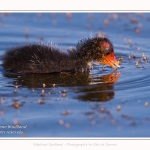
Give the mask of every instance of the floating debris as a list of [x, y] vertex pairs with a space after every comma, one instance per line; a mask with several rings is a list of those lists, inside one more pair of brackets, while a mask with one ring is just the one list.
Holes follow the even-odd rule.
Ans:
[[14, 93], [17, 93], [17, 89], [16, 90], [15, 88]]
[[94, 117], [90, 116], [89, 115], [88, 120], [93, 120], [93, 118]]
[[146, 107], [148, 107], [148, 102], [145, 102], [144, 105]]
[[4, 111], [2, 109], [0, 112], [0, 116], [4, 115]]
[[18, 85], [16, 85], [15, 87], [17, 90], [18, 86]]
[[128, 42], [130, 46], [131, 48], [132, 46], [132, 40], [130, 39], [129, 38]]
[[63, 125], [64, 123], [64, 121], [63, 120], [59, 120], [58, 123], [59, 125]]
[[72, 13], [66, 13], [66, 17], [67, 19], [71, 19], [72, 17]]
[[135, 66], [138, 67], [138, 63], [139, 61], [137, 59]]
[[113, 19], [118, 19], [118, 14], [116, 13], [113, 14]]
[[137, 27], [135, 27], [135, 33], [138, 34], [140, 33], [140, 29]]
[[110, 23], [109, 22], [106, 18], [103, 22], [103, 25], [106, 26]]
[[66, 128], [70, 128], [70, 124], [68, 123], [66, 123], [65, 126]]
[[0, 103], [4, 101], [4, 98], [0, 97]]
[[147, 59], [147, 58], [144, 54], [143, 52], [142, 54], [142, 58], [145, 62]]
[[18, 125], [19, 125], [19, 121], [18, 120], [14, 120], [13, 123], [15, 126]]
[[120, 111], [121, 110], [121, 106], [119, 104], [117, 107], [117, 111]]
[[137, 22], [137, 20], [133, 18], [131, 18], [130, 21], [132, 24], [136, 24]]
[[115, 120], [111, 120], [111, 124], [113, 125], [117, 123], [116, 122]]
[[45, 92], [43, 88], [41, 92], [42, 94], [43, 96]]
[[13, 107], [15, 108], [19, 108], [19, 103], [15, 100], [14, 99]]
[[137, 47], [137, 50], [140, 51], [142, 49], [139, 47]]
[[66, 93], [62, 93], [62, 97], [65, 98], [66, 97]]
[[91, 20], [95, 17], [92, 16], [94, 15], [90, 13], [89, 15], [88, 13], [88, 19]]
[[130, 54], [128, 57], [128, 60], [132, 59], [131, 58]]
[[42, 99], [38, 99], [37, 103], [40, 104], [44, 104], [44, 99], [40, 100]]
[[105, 110], [104, 106], [103, 108], [102, 106], [100, 109], [101, 112], [104, 112]]
[[119, 61], [123, 61], [123, 57], [119, 57], [118, 60]]
[[43, 88], [47, 87], [45, 86], [47, 85], [43, 83]]
[[54, 83], [53, 86], [54, 87], [57, 85]]
[[86, 24], [86, 29], [90, 29], [91, 27], [91, 25], [90, 24]]
[[123, 61], [123, 57], [119, 57], [118, 59], [118, 63], [120, 66], [120, 62]]
[[70, 114], [70, 110], [68, 110], [61, 113], [63, 114], [61, 115], [65, 116], [69, 114]]

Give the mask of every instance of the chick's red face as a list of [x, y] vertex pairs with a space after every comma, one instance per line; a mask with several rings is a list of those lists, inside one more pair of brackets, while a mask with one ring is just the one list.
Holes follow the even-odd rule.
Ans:
[[108, 41], [103, 41], [103, 43], [101, 43], [102, 48], [101, 46], [102, 52], [102, 57], [100, 61], [101, 64], [107, 65], [113, 68], [120, 67], [115, 57], [113, 47]]

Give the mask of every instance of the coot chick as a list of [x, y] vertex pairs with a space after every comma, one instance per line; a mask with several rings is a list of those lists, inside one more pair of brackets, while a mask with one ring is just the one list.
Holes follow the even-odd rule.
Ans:
[[66, 53], [55, 47], [38, 44], [33, 44], [18, 47], [7, 50], [3, 57], [3, 63], [2, 65], [6, 70], [18, 73], [51, 73], [70, 72], [74, 73], [77, 72], [89, 72], [89, 62], [94, 61], [100, 62], [103, 65], [107, 65], [113, 68], [119, 67], [119, 65], [115, 58], [114, 53], [113, 45], [111, 43], [107, 38], [99, 37], [92, 37], [94, 38], [90, 38], [84, 39], [78, 42], [76, 46], [76, 50], [69, 50]]

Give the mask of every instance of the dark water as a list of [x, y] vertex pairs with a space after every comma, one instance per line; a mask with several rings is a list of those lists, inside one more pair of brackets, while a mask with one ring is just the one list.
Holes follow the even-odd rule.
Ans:
[[97, 64], [93, 64], [93, 68], [89, 75], [85, 74], [78, 74], [74, 75], [68, 74], [40, 75], [20, 75], [7, 73], [0, 65], [0, 137], [150, 137], [150, 132], [149, 128], [150, 124], [150, 62], [150, 14], [140, 13], [122, 13], [118, 14], [112, 13], [74, 13], [70, 14], [60, 13], [13, 13], [11, 14], [0, 14], [0, 62], [2, 65], [2, 56], [6, 50], [12, 47], [28, 43], [37, 42], [47, 44], [53, 44], [65, 51], [71, 47], [75, 47], [76, 43], [81, 39], [97, 35], [104, 35], [111, 40], [114, 46], [117, 59], [121, 58], [121, 68], [115, 71], [109, 67], [106, 66], [104, 71], [101, 70], [101, 65]]

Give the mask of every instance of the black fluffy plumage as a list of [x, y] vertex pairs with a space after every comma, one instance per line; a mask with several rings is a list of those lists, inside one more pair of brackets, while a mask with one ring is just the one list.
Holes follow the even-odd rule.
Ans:
[[90, 61], [100, 59], [102, 54], [100, 44], [102, 41], [106, 41], [110, 43], [111, 47], [112, 45], [108, 39], [100, 37], [96, 37], [94, 38], [81, 40], [78, 44], [77, 43], [76, 50], [69, 51], [66, 53], [63, 52], [58, 49], [51, 46], [48, 46], [37, 44], [22, 46], [14, 48], [7, 50], [3, 57], [3, 66], [6, 70], [19, 73], [48, 73], [69, 72], [88, 72], [89, 70], [87, 63]]

